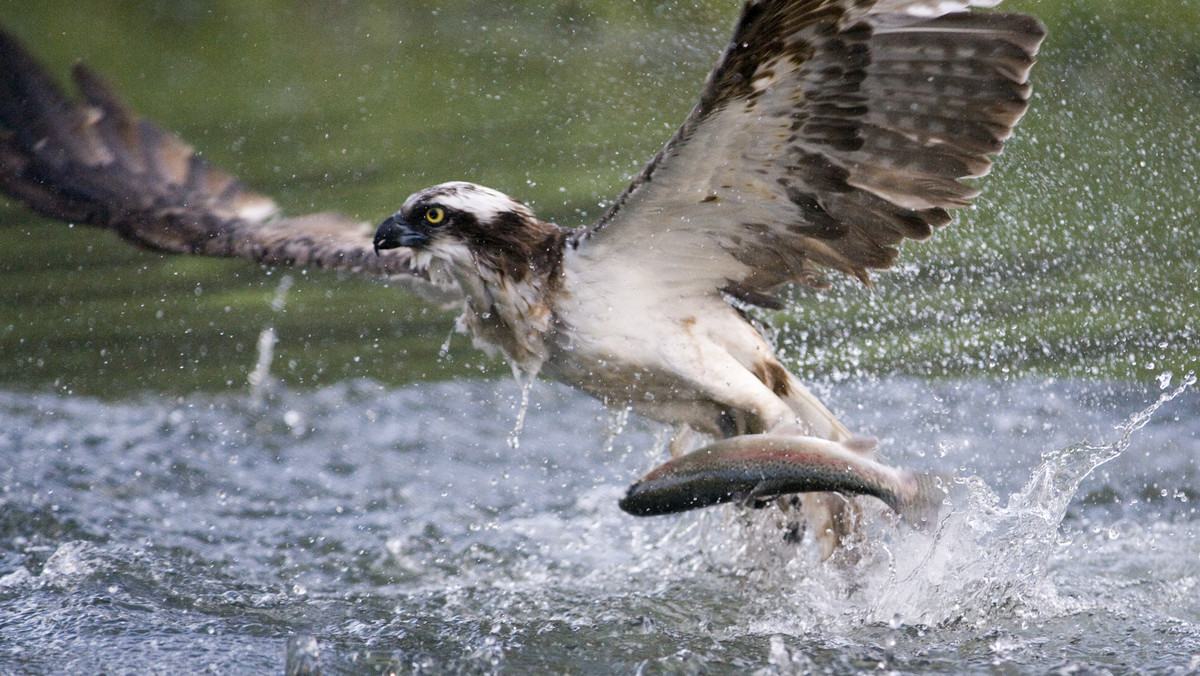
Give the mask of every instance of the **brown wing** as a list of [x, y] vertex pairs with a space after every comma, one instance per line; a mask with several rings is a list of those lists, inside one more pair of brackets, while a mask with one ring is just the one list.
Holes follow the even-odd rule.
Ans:
[[232, 176], [197, 157], [190, 146], [152, 122], [133, 116], [99, 77], [81, 64], [72, 73], [83, 100], [71, 101], [14, 38], [0, 30], [0, 189], [39, 213], [56, 219], [110, 229], [139, 246], [163, 252], [247, 258], [266, 264], [293, 265], [371, 274], [395, 280], [419, 292], [426, 285], [435, 299], [455, 290], [434, 284], [411, 266], [411, 250], [395, 249], [376, 254], [372, 243], [373, 227], [335, 213], [318, 213], [295, 218], [280, 218], [274, 201], [247, 188]]
[[867, 269], [889, 267], [897, 254], [894, 245], [906, 238], [923, 239], [951, 220], [948, 210], [968, 205], [978, 191], [958, 179], [985, 175], [1027, 107], [1029, 71], [1045, 30], [1035, 18], [1019, 14], [949, 11], [996, 4], [995, 0], [762, 0], [748, 3], [731, 42], [705, 85], [700, 101], [677, 133], [597, 223], [577, 236], [578, 265], [589, 268], [587, 278], [629, 277], [617, 267], [643, 266], [640, 276], [692, 293], [729, 292], [751, 302], [770, 306], [775, 287], [797, 281], [819, 284], [817, 263], [867, 280]]

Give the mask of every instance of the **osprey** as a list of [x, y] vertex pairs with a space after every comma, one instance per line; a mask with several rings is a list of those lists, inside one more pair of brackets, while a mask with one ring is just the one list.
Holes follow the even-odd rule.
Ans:
[[903, 239], [926, 239], [979, 192], [959, 179], [983, 176], [1028, 106], [1030, 71], [1045, 28], [1029, 15], [970, 10], [1000, 0], [753, 0], [745, 5], [731, 41], [703, 86], [699, 102], [669, 141], [595, 223], [572, 230], [540, 220], [525, 204], [494, 190], [465, 182], [444, 183], [413, 194], [376, 229], [330, 212], [283, 218], [274, 203], [198, 157], [181, 140], [129, 112], [98, 77], [81, 64], [73, 72], [82, 101], [68, 99], [10, 36], [0, 42], [0, 189], [49, 217], [107, 228], [139, 246], [166, 252], [249, 258], [262, 264], [308, 266], [374, 275], [419, 292], [454, 295], [462, 301], [461, 326], [481, 349], [500, 352], [521, 375], [551, 377], [676, 428], [671, 452], [681, 454], [703, 440], [783, 430], [837, 442], [853, 435], [782, 363], [745, 311], [750, 307], [781, 308], [777, 290], [798, 283], [821, 288], [823, 267], [869, 282], [868, 270], [889, 268]]

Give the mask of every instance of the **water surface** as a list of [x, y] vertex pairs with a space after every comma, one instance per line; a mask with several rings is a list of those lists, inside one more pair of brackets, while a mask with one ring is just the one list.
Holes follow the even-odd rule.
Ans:
[[[80, 58], [108, 77], [133, 108], [183, 135], [204, 157], [278, 200], [287, 214], [333, 209], [378, 224], [416, 190], [447, 180], [471, 180], [525, 200], [544, 218], [572, 227], [591, 223], [685, 118], [730, 31], [742, 2], [484, 1], [450, 3], [322, 3], [267, 0], [248, 6], [175, 0], [147, 4], [91, 1], [65, 5], [0, 0], [0, 22], [26, 42], [60, 80]], [[1003, 8], [1038, 14], [1050, 32], [1032, 75], [1032, 107], [982, 187], [979, 203], [929, 241], [904, 245], [897, 270], [876, 275], [876, 293], [834, 274], [832, 291], [796, 290], [790, 312], [764, 318], [779, 328], [787, 365], [811, 382], [891, 374], [940, 377], [1014, 374], [1152, 382], [1162, 371], [1194, 372], [1200, 356], [1196, 173], [1200, 163], [1200, 1], [1157, 4], [1152, 12], [1124, 0], [1007, 0]], [[279, 274], [249, 264], [136, 252], [111, 234], [50, 223], [0, 199], [0, 381], [110, 397], [146, 390], [179, 394], [241, 388], [263, 324], [274, 323], [280, 336], [278, 374], [305, 388], [367, 377], [394, 385], [507, 370], [472, 354], [466, 340], [451, 343], [452, 361], [435, 362], [453, 320], [387, 288], [331, 275], [299, 275], [285, 314], [270, 310]]]
[[261, 408], [244, 395], [142, 396], [119, 402], [13, 392], [0, 393], [0, 455], [10, 464], [0, 475], [0, 672], [279, 673], [289, 635], [314, 636], [324, 673], [481, 671], [784, 673], [892, 670], [898, 672], [1157, 670], [1183, 673], [1200, 667], [1200, 519], [1196, 514], [1200, 403], [1192, 392], [1164, 405], [1118, 456], [1075, 486], [1086, 470], [1117, 453], [1118, 425], [1157, 399], [1158, 391], [1110, 384], [1029, 380], [926, 383], [904, 378], [840, 386], [830, 400], [856, 428], [880, 437], [892, 461], [972, 477], [955, 489], [957, 508], [931, 535], [895, 528], [882, 518], [872, 522], [876, 538], [847, 559], [820, 561], [810, 543], [784, 544], [773, 512], [724, 507], [681, 517], [634, 519], [615, 507], [625, 485], [656, 462], [657, 426], [633, 419], [615, 436], [612, 417], [593, 401], [561, 387], [538, 385], [518, 448], [507, 444], [521, 395], [511, 383], [469, 382], [389, 388], [361, 380], [309, 392], [279, 391]]

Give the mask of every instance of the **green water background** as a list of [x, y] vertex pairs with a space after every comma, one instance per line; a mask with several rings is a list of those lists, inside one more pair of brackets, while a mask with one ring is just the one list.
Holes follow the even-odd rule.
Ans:
[[[472, 180], [528, 201], [541, 216], [567, 226], [589, 223], [663, 143], [690, 109], [736, 18], [738, 2], [281, 2], [40, 2], [0, 1], [0, 18], [60, 79], [80, 57], [108, 78], [134, 109], [182, 135], [208, 159], [278, 200], [288, 214], [334, 209], [377, 223], [417, 189], [445, 180]], [[836, 277], [830, 292], [795, 289], [790, 311], [769, 315], [789, 366], [819, 383], [888, 373], [935, 377], [1074, 377], [1144, 381], [1195, 370], [1200, 353], [1197, 167], [1200, 120], [1200, 1], [1012, 0], [1003, 7], [1037, 14], [1051, 30], [1034, 73], [1034, 105], [984, 186], [979, 203], [929, 242], [905, 245], [898, 270], [877, 274], [875, 291]], [[244, 262], [161, 255], [135, 250], [110, 233], [52, 223], [0, 198], [0, 384], [117, 398], [138, 391], [244, 390], [261, 330], [274, 325], [280, 338], [272, 371], [290, 387], [304, 388], [362, 376], [392, 383], [507, 374], [507, 367], [474, 351], [462, 335], [450, 340], [454, 313], [432, 309], [372, 281], [298, 271], [283, 312], [270, 309], [282, 272]]]

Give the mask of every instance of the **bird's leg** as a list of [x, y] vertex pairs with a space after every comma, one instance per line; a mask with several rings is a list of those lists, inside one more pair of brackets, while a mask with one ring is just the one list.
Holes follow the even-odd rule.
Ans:
[[672, 458], [676, 458], [686, 454], [698, 448], [705, 440], [703, 436], [697, 432], [689, 425], [683, 424], [678, 427], [675, 434], [670, 441], [670, 454]]
[[769, 429], [766, 433], [779, 436], [812, 437], [808, 429], [797, 422], [791, 421], [785, 421]]
[[811, 436], [836, 441], [845, 441], [855, 437], [846, 426], [838, 420], [832, 412], [795, 377], [787, 373], [785, 401], [795, 415], [790, 422], [800, 424], [805, 430], [803, 436]]
[[860, 534], [862, 510], [857, 501], [839, 493], [826, 492], [822, 493], [807, 493], [802, 496], [799, 511], [799, 518], [813, 532], [815, 541], [820, 549], [822, 560], [826, 560]]
[[[822, 560], [826, 560], [860, 534], [862, 510], [857, 501], [838, 493], [826, 492], [793, 496], [791, 500], [777, 502], [788, 522], [784, 537], [786, 542], [798, 544], [806, 530], [810, 529], [821, 552]], [[848, 438], [841, 442], [846, 449], [869, 459], [874, 459], [877, 445], [874, 439], [860, 438]], [[810, 428], [798, 422], [784, 422], [773, 427], [768, 433], [773, 435], [799, 437], [811, 437]]]

